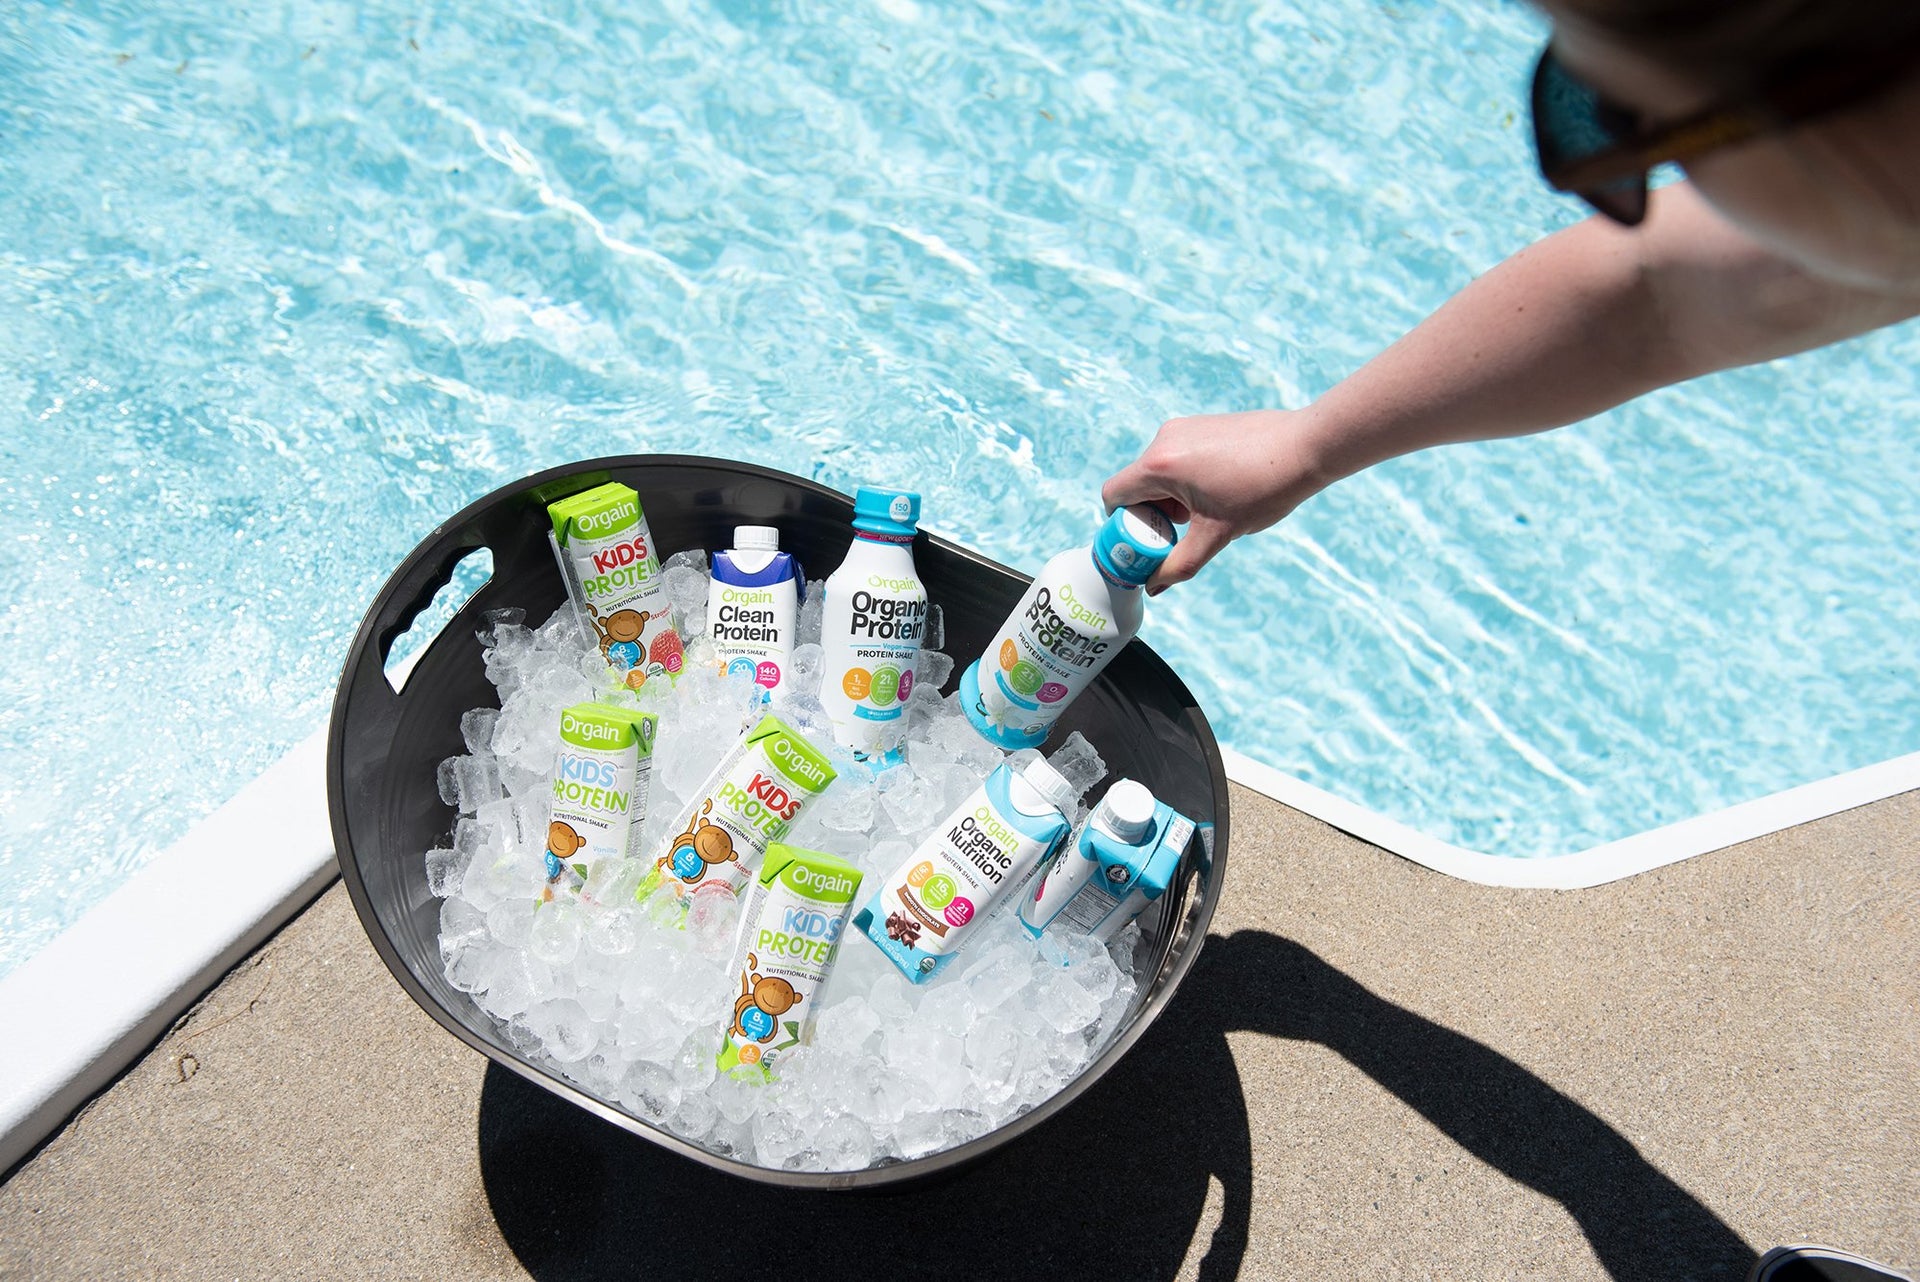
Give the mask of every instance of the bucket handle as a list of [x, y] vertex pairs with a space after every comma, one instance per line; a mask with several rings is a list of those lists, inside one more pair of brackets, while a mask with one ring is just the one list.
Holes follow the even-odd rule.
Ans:
[[[375, 632], [374, 654], [387, 683], [397, 696], [403, 689], [413, 666], [443, 634], [446, 627], [490, 582], [496, 569], [492, 550], [483, 540], [460, 540], [447, 548], [437, 560], [417, 567], [410, 583], [395, 588], [411, 587], [402, 604], [388, 608]], [[489, 563], [485, 577], [471, 587], [463, 599], [454, 604], [446, 621], [396, 665], [390, 661], [395, 645], [411, 633], [416, 622], [454, 582], [462, 566], [479, 553], [485, 553]]]

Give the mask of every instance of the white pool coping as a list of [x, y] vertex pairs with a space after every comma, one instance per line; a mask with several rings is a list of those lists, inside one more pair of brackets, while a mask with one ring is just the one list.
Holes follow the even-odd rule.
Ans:
[[1570, 890], [1594, 887], [1919, 788], [1920, 753], [1910, 754], [1575, 852], [1534, 858], [1494, 855], [1454, 846], [1229, 749], [1221, 750], [1230, 779], [1373, 844], [1439, 872], [1468, 881], [1496, 887]]
[[[31, 1039], [32, 1051], [0, 1057], [0, 1172], [7, 1171], [146, 1050], [182, 1012], [315, 896], [337, 873], [326, 800], [324, 728], [310, 736], [40, 951], [0, 980], [0, 1021], [16, 1048]], [[1534, 859], [1497, 856], [1450, 845], [1231, 750], [1222, 750], [1229, 779], [1364, 840], [1444, 874], [1491, 886], [1566, 890], [1596, 886], [1920, 787], [1920, 752], [1574, 853]]]
[[135, 1060], [196, 1000], [310, 900], [337, 874], [325, 790], [325, 729], [306, 739], [0, 981], [0, 1025], [14, 1049], [0, 1058], [0, 1173], [8, 1170]]

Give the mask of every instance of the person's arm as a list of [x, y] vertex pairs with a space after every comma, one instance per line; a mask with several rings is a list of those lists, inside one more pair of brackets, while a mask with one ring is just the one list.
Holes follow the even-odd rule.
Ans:
[[1233, 538], [1270, 526], [1327, 485], [1383, 460], [1430, 446], [1539, 432], [1593, 416], [1645, 392], [1715, 371], [1804, 351], [1920, 314], [1920, 300], [1869, 293], [1817, 280], [1780, 259], [1717, 215], [1684, 183], [1656, 191], [1648, 220], [1632, 231], [1595, 218], [1547, 237], [1475, 280], [1416, 328], [1306, 409], [1177, 418], [1165, 423], [1142, 456], [1108, 480], [1102, 494], [1109, 507], [1155, 501], [1191, 528], [1149, 587], [1155, 591], [1189, 578]]

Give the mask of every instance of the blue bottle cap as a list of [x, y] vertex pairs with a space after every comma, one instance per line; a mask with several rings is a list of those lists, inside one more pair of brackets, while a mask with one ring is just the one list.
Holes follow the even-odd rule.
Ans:
[[856, 489], [854, 497], [855, 515], [853, 526], [856, 531], [886, 536], [910, 538], [916, 533], [922, 498], [917, 492], [862, 486]]
[[1177, 535], [1170, 521], [1160, 509], [1148, 503], [1115, 510], [1100, 529], [1093, 546], [1094, 558], [1103, 572], [1120, 581], [1135, 586], [1144, 585], [1170, 554], [1177, 540]]

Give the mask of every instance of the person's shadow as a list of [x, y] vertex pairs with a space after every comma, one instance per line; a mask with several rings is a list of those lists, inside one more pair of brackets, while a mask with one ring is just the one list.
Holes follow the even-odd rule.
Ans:
[[[689, 1278], [763, 1272], [784, 1276], [1173, 1277], [1190, 1249], [1205, 1249], [1201, 1278], [1236, 1277], [1248, 1244], [1254, 1174], [1247, 1106], [1225, 1034], [1240, 1031], [1317, 1042], [1334, 1050], [1483, 1162], [1564, 1205], [1615, 1279], [1739, 1278], [1757, 1258], [1748, 1244], [1602, 1119], [1488, 1047], [1384, 1000], [1292, 941], [1262, 931], [1211, 938], [1177, 995], [1139, 1044], [1084, 1096], [1045, 1124], [948, 1178], [891, 1192], [793, 1192], [719, 1173], [625, 1132], [491, 1064], [483, 1088], [477, 1140], [484, 1182], [500, 1231], [528, 1272], [538, 1279]], [[1225, 1195], [1210, 1243], [1196, 1243], [1211, 1176]]]

